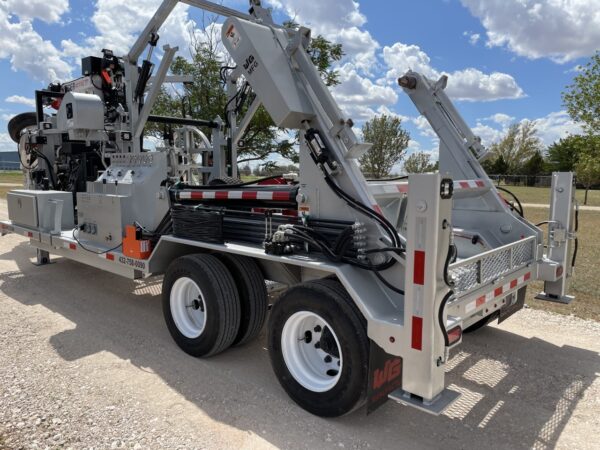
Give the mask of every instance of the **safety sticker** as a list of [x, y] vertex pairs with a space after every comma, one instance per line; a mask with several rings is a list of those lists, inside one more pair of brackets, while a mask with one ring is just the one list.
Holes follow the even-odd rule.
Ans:
[[226, 37], [234, 49], [237, 49], [240, 43], [241, 39], [241, 38], [236, 29], [234, 25], [230, 25], [226, 33]]

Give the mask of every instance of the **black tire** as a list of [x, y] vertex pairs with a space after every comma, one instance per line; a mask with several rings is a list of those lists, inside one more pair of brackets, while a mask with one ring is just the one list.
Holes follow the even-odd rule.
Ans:
[[241, 184], [243, 183], [241, 179], [227, 176], [224, 177], [216, 178], [209, 181], [208, 185], [210, 186], [227, 185], [236, 185]]
[[[324, 279], [305, 283], [293, 287], [286, 291], [273, 306], [269, 323], [268, 345], [272, 367], [282, 387], [297, 404], [312, 414], [323, 417], [335, 417], [347, 414], [361, 407], [366, 401], [368, 378], [369, 344], [366, 329], [366, 321], [338, 280]], [[328, 391], [318, 392], [306, 388], [296, 380], [287, 367], [282, 351], [282, 331], [287, 320], [299, 311], [307, 311], [317, 314], [329, 324], [340, 342], [343, 364], [339, 380]]]
[[248, 342], [253, 339], [259, 334], [263, 327], [266, 319], [268, 308], [268, 296], [264, 278], [260, 268], [256, 262], [252, 259], [247, 257], [223, 253], [218, 255], [219, 258], [229, 270], [235, 281], [240, 298], [241, 314], [240, 328], [232, 345], [241, 345]]
[[[240, 323], [240, 302], [234, 279], [224, 264], [215, 256], [208, 254], [198, 254], [180, 257], [171, 263], [164, 277], [162, 291], [163, 312], [168, 329], [178, 346], [187, 353], [195, 357], [216, 355], [229, 347], [236, 337]], [[171, 291], [175, 282], [183, 276], [192, 279], [201, 290], [207, 313], [207, 318], [204, 328], [199, 336], [195, 338], [186, 337], [178, 328], [173, 317], [171, 306]]]
[[37, 125], [37, 114], [34, 112], [25, 112], [27, 113], [22, 113], [15, 116], [10, 120], [7, 126], [9, 134], [11, 138], [17, 145], [20, 141], [22, 131], [31, 126]]

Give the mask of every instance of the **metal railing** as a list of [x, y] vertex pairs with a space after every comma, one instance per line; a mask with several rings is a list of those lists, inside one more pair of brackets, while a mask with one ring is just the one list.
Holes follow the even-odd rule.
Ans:
[[461, 295], [479, 288], [504, 276], [526, 266], [535, 261], [535, 249], [536, 237], [532, 236], [514, 243], [506, 245], [454, 263], [449, 266], [449, 273], [453, 278], [455, 285], [454, 291], [457, 295]]

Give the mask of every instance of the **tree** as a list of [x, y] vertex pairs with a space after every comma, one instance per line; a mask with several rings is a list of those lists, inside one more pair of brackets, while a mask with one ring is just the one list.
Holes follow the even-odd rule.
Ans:
[[401, 127], [402, 123], [401, 119], [395, 116], [389, 116], [384, 114], [373, 118], [364, 124], [362, 129], [365, 142], [373, 143], [373, 146], [360, 160], [361, 167], [363, 172], [377, 179], [385, 177], [389, 175], [394, 165], [400, 162], [407, 147], [410, 139], [408, 132]]
[[593, 186], [600, 183], [600, 136], [587, 136], [586, 145], [580, 149], [579, 159], [575, 166], [577, 182], [582, 184], [585, 189], [584, 205], [587, 205], [588, 195], [589, 189]]
[[578, 160], [580, 150], [585, 139], [585, 137], [577, 135], [571, 135], [552, 144], [548, 149], [548, 166], [551, 171], [573, 171]]
[[590, 134], [600, 134], [600, 52], [597, 52], [583, 68], [579, 74], [575, 77], [572, 84], [567, 87], [567, 91], [562, 96], [564, 105], [572, 119], [583, 124], [585, 131]]
[[545, 170], [546, 163], [543, 156], [541, 151], [537, 151], [530, 159], [525, 162], [520, 172], [522, 174], [528, 176], [526, 181], [528, 186], [534, 186], [537, 176], [544, 174]]
[[422, 173], [431, 172], [436, 170], [436, 163], [430, 163], [431, 155], [423, 152], [417, 152], [410, 155], [407, 159], [404, 164], [404, 171], [408, 173]]
[[530, 159], [538, 152], [542, 152], [543, 148], [543, 144], [537, 135], [536, 122], [524, 121], [518, 124], [514, 124], [510, 126], [505, 137], [498, 142], [493, 144], [490, 148], [491, 157], [497, 159], [502, 157], [508, 168], [508, 173], [518, 173], [521, 169], [524, 163]]
[[[219, 30], [213, 21], [194, 34], [190, 50], [190, 59], [177, 57], [170, 68], [173, 75], [191, 75], [194, 83], [184, 84], [182, 91], [170, 91], [164, 88], [153, 110], [153, 114], [180, 117], [187, 115], [196, 119], [213, 119], [218, 116], [224, 119], [228, 98], [222, 76], [221, 67], [231, 65], [232, 61], [225, 60]], [[295, 136], [282, 136], [266, 110], [261, 106], [254, 116], [241, 141], [238, 152], [238, 164], [267, 159], [270, 154], [277, 153], [287, 159], [298, 162]], [[343, 55], [342, 45], [331, 43], [321, 35], [312, 39], [307, 50], [326, 84], [330, 86], [339, 84], [339, 73], [332, 68], [334, 62], [340, 60]], [[147, 132], [157, 135], [163, 134], [163, 127], [155, 125], [148, 125]], [[246, 103], [240, 107], [241, 114], [245, 113], [254, 95], [249, 91]], [[296, 27], [294, 23], [288, 23], [287, 27]]]

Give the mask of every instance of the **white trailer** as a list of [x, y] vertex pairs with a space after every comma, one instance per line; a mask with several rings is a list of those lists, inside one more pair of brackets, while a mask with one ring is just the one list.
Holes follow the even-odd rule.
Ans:
[[[497, 318], [500, 322], [523, 307], [527, 284], [537, 279], [546, 282], [542, 299], [569, 303], [568, 281], [572, 274], [576, 226], [573, 174], [554, 173], [546, 255], [542, 229], [526, 220], [516, 206], [503, 199], [479, 163], [486, 151], [445, 95], [446, 77], [434, 81], [410, 71], [398, 82], [440, 138], [440, 173], [415, 175], [400, 180], [366, 181], [356, 160], [371, 147], [358, 141], [351, 121], [340, 110], [307, 53], [310, 29], [285, 29], [273, 23], [269, 11], [253, 0], [248, 15], [202, 0], [183, 2], [226, 17], [222, 28], [224, 45], [237, 67], [223, 69], [230, 99], [223, 118], [190, 119], [151, 116], [150, 112], [163, 82], [191, 81], [166, 75], [177, 49], [165, 46], [162, 62], [152, 77], [151, 50], [157, 45], [159, 29], [179, 0], [165, 0], [127, 56], [118, 57], [105, 50], [102, 58], [84, 58], [82, 79], [36, 92], [37, 112], [11, 120], [9, 130], [18, 145], [29, 188], [8, 193], [9, 219], [0, 224], [2, 233], [24, 234], [38, 251], [38, 264], [46, 264], [54, 254], [133, 279], [163, 274], [163, 308], [167, 326], [177, 344], [192, 356], [210, 356], [253, 339], [262, 329], [269, 309], [265, 279], [289, 286], [272, 307], [268, 327], [268, 346], [275, 375], [291, 398], [309, 412], [323, 416], [344, 415], [366, 404], [370, 412], [390, 398], [437, 415], [460, 395], [445, 387], [444, 372], [450, 350], [461, 343], [463, 331], [477, 328]], [[277, 125], [300, 133], [300, 176], [246, 184], [236, 179], [237, 146], [261, 104]], [[147, 122], [168, 124], [172, 131], [163, 147], [146, 152], [141, 139]], [[44, 115], [43, 106], [53, 101], [58, 114]], [[148, 45], [149, 54], [140, 67], [137, 60]], [[253, 98], [241, 116], [243, 99]]]

